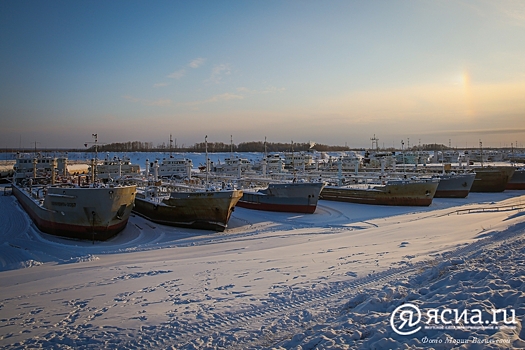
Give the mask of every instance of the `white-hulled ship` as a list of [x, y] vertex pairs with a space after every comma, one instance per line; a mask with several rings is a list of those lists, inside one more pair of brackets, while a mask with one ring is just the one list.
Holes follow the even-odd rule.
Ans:
[[170, 133], [169, 146], [170, 150], [169, 154], [169, 158], [163, 158], [161, 162], [151, 162], [151, 164], [147, 158], [146, 161], [146, 168], [148, 173], [152, 173], [155, 171], [153, 167], [158, 166], [157, 170], [159, 178], [166, 178], [191, 179], [192, 175], [193, 164], [192, 160], [183, 156], [178, 155], [174, 156], [172, 152], [173, 143], [173, 139]]
[[285, 160], [283, 156], [277, 152], [273, 152], [275, 153], [270, 153], [266, 155], [258, 162], [254, 165], [253, 170], [255, 170], [259, 173], [265, 176], [269, 174], [279, 174], [286, 173], [285, 166]]
[[[192, 173], [193, 163], [191, 159], [179, 156], [175, 157], [171, 156], [168, 158], [163, 158], [161, 162], [157, 162], [158, 168], [159, 177], [164, 178], [169, 178], [173, 177], [182, 179], [185, 178], [191, 179]], [[153, 173], [153, 167], [155, 163], [146, 160], [146, 166], [149, 170], [149, 172]]]
[[238, 155], [233, 155], [224, 159], [224, 163], [215, 164], [211, 163], [211, 172], [215, 173], [219, 175], [234, 175], [241, 176], [247, 172], [251, 172], [253, 167], [249, 159], [239, 157]]
[[117, 157], [110, 158], [108, 153], [102, 163], [103, 164], [94, 164], [94, 159], [89, 171], [93, 173], [93, 167], [96, 167], [96, 177], [105, 181], [119, 179], [125, 176], [132, 177], [140, 175], [140, 166], [136, 164], [132, 164], [130, 158], [125, 156], [121, 158]]
[[12, 185], [14, 195], [38, 228], [42, 231], [51, 234], [71, 238], [95, 240], [105, 240], [113, 236], [125, 228], [132, 210], [136, 193], [136, 185], [125, 186], [119, 185], [93, 183], [93, 179], [85, 176], [70, 177], [67, 171], [67, 157], [54, 158], [38, 155], [34, 157], [26, 155], [17, 154]]
[[312, 153], [301, 151], [303, 152], [290, 152], [284, 152], [285, 162], [285, 169], [292, 171], [301, 171], [303, 172], [307, 170], [314, 170], [316, 166], [313, 157]]

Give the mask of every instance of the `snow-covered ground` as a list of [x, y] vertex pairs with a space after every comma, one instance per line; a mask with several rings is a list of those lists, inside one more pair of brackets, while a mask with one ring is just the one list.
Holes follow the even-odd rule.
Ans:
[[[525, 192], [511, 191], [495, 194], [471, 193], [467, 199], [435, 199], [430, 207], [391, 207], [320, 201], [317, 211], [312, 215], [260, 212], [237, 207], [224, 233], [168, 227], [152, 223], [138, 216], [132, 216], [126, 230], [107, 242], [91, 242], [62, 239], [38, 232], [13, 196], [3, 196], [0, 189], [0, 348], [175, 348], [179, 349], [258, 348], [298, 349], [347, 348], [379, 349], [394, 348], [525, 348], [525, 330], [522, 325], [525, 308]], [[412, 305], [423, 314], [418, 321], [399, 311], [403, 304]], [[505, 309], [508, 323], [490, 315], [492, 309]]]

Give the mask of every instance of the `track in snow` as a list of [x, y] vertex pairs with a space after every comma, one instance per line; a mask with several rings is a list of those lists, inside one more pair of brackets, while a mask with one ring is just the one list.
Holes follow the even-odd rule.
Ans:
[[[397, 268], [393, 268], [377, 273], [347, 281], [335, 283], [324, 289], [315, 291], [306, 291], [288, 300], [284, 297], [275, 300], [249, 310], [240, 311], [226, 315], [210, 315], [213, 320], [190, 324], [179, 324], [174, 335], [178, 348], [192, 348], [207, 343], [220, 344], [220, 340], [237, 332], [236, 342], [232, 342], [232, 338], [228, 338], [228, 346], [240, 345], [244, 348], [257, 348], [270, 346], [278, 342], [315, 325], [324, 323], [329, 318], [338, 314], [345, 303], [359, 292], [388, 284], [394, 281], [408, 278], [449, 259], [458, 258], [465, 260], [474, 255], [481, 249], [492, 248], [520, 238], [525, 225], [519, 229], [514, 228], [501, 232], [497, 232], [477, 241], [443, 254], [436, 259], [424, 261]], [[276, 338], [275, 334], [270, 338], [264, 334], [264, 328], [275, 323], [283, 323], [283, 319], [288, 324], [277, 327], [280, 331], [280, 335]], [[307, 310], [316, 310], [316, 315], [312, 317], [301, 318], [301, 314]], [[155, 328], [155, 332], [164, 331]]]

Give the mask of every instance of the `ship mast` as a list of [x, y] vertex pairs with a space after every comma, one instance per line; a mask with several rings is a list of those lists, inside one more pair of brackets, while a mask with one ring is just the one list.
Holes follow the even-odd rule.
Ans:
[[442, 175], [445, 175], [445, 170], [444, 155], [444, 149], [443, 144], [441, 148], [442, 150]]
[[230, 159], [232, 159], [233, 155], [233, 142], [232, 135], [230, 135]]
[[404, 140], [401, 140], [402, 151], [403, 167], [403, 171], [406, 176], [405, 158], [404, 149]]
[[266, 177], [267, 173], [267, 164], [268, 160], [267, 155], [267, 144], [266, 137], [265, 135], [264, 146], [264, 155], [262, 161], [262, 171], [263, 177]]
[[172, 153], [172, 147], [173, 143], [172, 134], [170, 134], [170, 141], [169, 139], [170, 145], [170, 158], [173, 158]]
[[208, 156], [207, 139], [207, 134], [205, 137], [205, 157], [206, 167], [205, 171], [206, 171], [205, 177], [205, 181], [206, 191], [208, 188], [208, 179], [209, 165]]
[[380, 150], [379, 149], [378, 143], [379, 139], [375, 137], [377, 136], [374, 134], [373, 138], [369, 139], [372, 141], [372, 151], [374, 148], [374, 143], [376, 147], [376, 151]]
[[481, 140], [479, 142], [480, 148], [481, 164], [482, 169], [484, 165], [483, 162], [483, 153], [482, 142]]
[[94, 142], [95, 146], [95, 160], [93, 168], [93, 183], [97, 182], [96, 181], [97, 166], [98, 160], [98, 134], [92, 134], [92, 138], [93, 136], [95, 140]]
[[294, 149], [293, 147], [294, 143], [292, 139], [291, 142], [291, 148], [292, 162], [293, 178], [293, 182], [297, 181], [296, 180], [295, 159], [294, 161]]
[[34, 152], [36, 156], [37, 150], [37, 144], [40, 144], [40, 142], [36, 142], [35, 140], [34, 145]]

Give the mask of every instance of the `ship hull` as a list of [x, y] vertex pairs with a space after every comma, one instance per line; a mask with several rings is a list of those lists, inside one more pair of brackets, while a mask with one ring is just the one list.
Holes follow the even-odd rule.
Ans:
[[427, 181], [409, 182], [397, 181], [395, 182], [390, 182], [385, 185], [370, 186], [369, 188], [347, 187], [343, 187], [329, 186], [325, 187], [321, 193], [321, 199], [347, 202], [365, 204], [402, 206], [429, 206], [432, 202], [434, 196], [438, 185], [438, 181]]
[[237, 205], [244, 208], [267, 211], [285, 212], [306, 213], [311, 214], [315, 212], [320, 195], [325, 183], [292, 183], [290, 184], [269, 184], [268, 188], [255, 192], [244, 192], [243, 196]]
[[250, 209], [266, 211], [285, 212], [306, 213], [311, 214], [315, 212], [317, 205], [317, 199], [315, 204], [309, 203], [303, 199], [297, 199], [293, 198], [287, 199], [276, 199], [274, 198], [269, 200], [264, 196], [252, 194], [242, 196], [244, 199], [238, 203], [239, 207]]
[[506, 188], [509, 181], [512, 177], [515, 171], [514, 167], [506, 166], [508, 167], [502, 166], [504, 167], [490, 167], [478, 168], [474, 169], [476, 176], [471, 189], [471, 192], [503, 192]]
[[509, 190], [525, 190], [525, 169], [517, 169], [514, 173], [512, 177], [507, 184], [506, 189]]
[[140, 193], [136, 196], [135, 205], [133, 211], [149, 220], [157, 223], [166, 225], [199, 229], [212, 230], [221, 232], [225, 230], [235, 206], [242, 196], [242, 191], [238, 190], [231, 191], [223, 191], [172, 193], [169, 199], [164, 199], [160, 201], [149, 198]]
[[446, 175], [440, 176], [439, 179], [440, 181], [435, 194], [433, 198], [463, 198], [467, 197], [469, 193], [475, 178], [475, 173], [467, 173], [469, 174]]
[[39, 230], [46, 233], [69, 238], [96, 240], [107, 240], [123, 230], [127, 224], [132, 209], [136, 191], [135, 186], [128, 186], [108, 188], [54, 187], [47, 187], [47, 194], [40, 199], [36, 198], [25, 189], [13, 184], [13, 193], [17, 199]]

